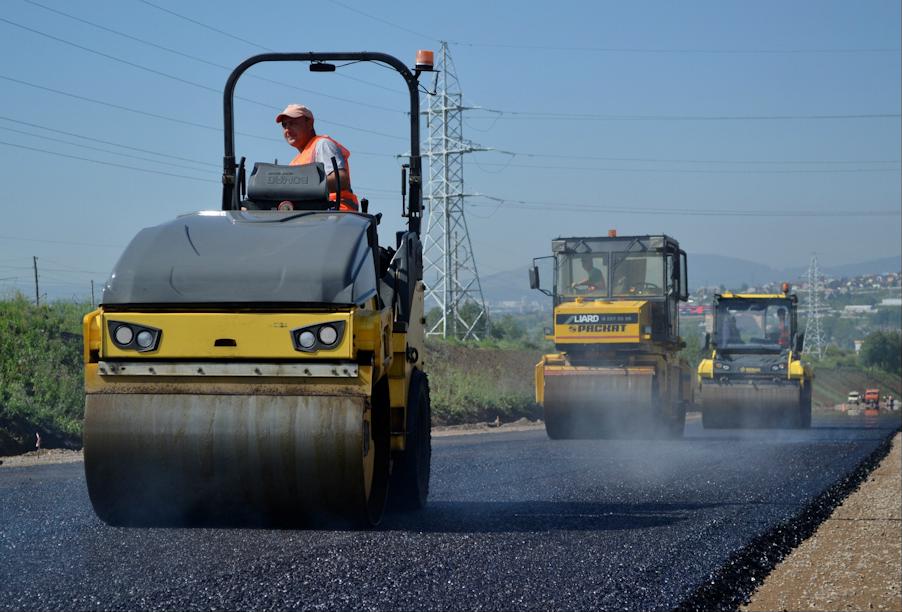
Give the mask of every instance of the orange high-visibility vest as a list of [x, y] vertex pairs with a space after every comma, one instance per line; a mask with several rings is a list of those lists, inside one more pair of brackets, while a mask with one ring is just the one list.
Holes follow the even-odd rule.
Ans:
[[[289, 165], [300, 165], [313, 163], [317, 144], [320, 139], [328, 139], [338, 147], [345, 159], [345, 166], [348, 176], [348, 182], [350, 182], [350, 175], [349, 162], [350, 152], [342, 145], [327, 135], [316, 135], [309, 141], [301, 152], [296, 155]], [[343, 185], [341, 192], [341, 201], [339, 205], [339, 210], [359, 211], [359, 205], [357, 196]], [[330, 163], [325, 162], [327, 176], [332, 171]], [[329, 196], [330, 201], [335, 201], [335, 193], [330, 191]]]

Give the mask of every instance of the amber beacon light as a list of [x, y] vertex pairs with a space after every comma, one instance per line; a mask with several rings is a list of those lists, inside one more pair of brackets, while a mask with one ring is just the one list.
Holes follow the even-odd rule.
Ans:
[[430, 50], [418, 50], [416, 53], [415, 66], [416, 70], [421, 71], [434, 71], [434, 52]]

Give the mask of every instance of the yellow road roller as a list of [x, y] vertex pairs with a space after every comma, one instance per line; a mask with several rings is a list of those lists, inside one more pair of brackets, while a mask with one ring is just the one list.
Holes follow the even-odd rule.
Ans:
[[[96, 514], [110, 525], [139, 525], [216, 523], [315, 524], [321, 521], [369, 525], [378, 524], [387, 506], [413, 510], [426, 504], [431, 460], [429, 384], [425, 371], [421, 230], [422, 207], [418, 75], [432, 68], [428, 53], [411, 69], [389, 54], [362, 53], [270, 53], [249, 58], [233, 71], [224, 87], [224, 155], [221, 208], [185, 215], [138, 233], [122, 254], [104, 288], [101, 307], [84, 317], [85, 388], [84, 461], [88, 491]], [[336, 210], [341, 187], [327, 185], [328, 170], [321, 163], [293, 166], [257, 163], [248, 177], [243, 160], [235, 162], [233, 100], [236, 82], [247, 69], [262, 62], [305, 62], [316, 72], [335, 71], [337, 62], [351, 63], [370, 61], [397, 70], [409, 91], [410, 156], [402, 168], [401, 211], [408, 225], [387, 248], [378, 244], [379, 215], [369, 215], [365, 198], [359, 212]]]
[[698, 397], [704, 428], [784, 427], [789, 428], [808, 428], [811, 424], [813, 372], [811, 366], [800, 360], [804, 334], [798, 332], [797, 313], [797, 295], [790, 293], [790, 286], [784, 283], [782, 294], [741, 294], [727, 293], [715, 295], [713, 306], [713, 333], [707, 333], [705, 348], [707, 356], [698, 366]]
[[[687, 258], [677, 241], [667, 235], [619, 236], [612, 229], [607, 237], [569, 237], [552, 240], [552, 256], [534, 259], [530, 272], [530, 286], [553, 298], [553, 327], [546, 336], [554, 342], [556, 352], [545, 355], [535, 368], [536, 401], [543, 406], [546, 431], [550, 438], [657, 437], [682, 437], [686, 411], [692, 400], [693, 389], [691, 369], [679, 353], [684, 344], [679, 336], [678, 302], [688, 299]], [[538, 262], [544, 258], [552, 261], [554, 281], [550, 290], [541, 286]]]

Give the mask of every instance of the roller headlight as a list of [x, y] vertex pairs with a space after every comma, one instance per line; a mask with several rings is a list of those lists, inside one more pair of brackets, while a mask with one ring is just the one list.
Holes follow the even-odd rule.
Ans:
[[302, 331], [297, 335], [298, 340], [298, 344], [303, 348], [308, 349], [312, 349], [316, 342], [316, 337], [313, 332], [309, 331]]
[[327, 323], [323, 323], [297, 328], [291, 331], [293, 345], [296, 351], [311, 353], [321, 350], [334, 350], [341, 341], [345, 328], [345, 321], [332, 321]]
[[323, 344], [328, 345], [333, 345], [336, 341], [338, 337], [338, 333], [334, 327], [330, 325], [325, 325], [320, 328], [319, 333], [319, 339]]
[[714, 367], [715, 365], [715, 369], [720, 369], [725, 371], [729, 371], [730, 369], [730, 365], [726, 363], [720, 362], [715, 362]]
[[147, 349], [152, 347], [154, 342], [154, 334], [147, 330], [142, 330], [136, 335], [135, 340], [137, 345], [142, 349]]
[[124, 346], [130, 345], [134, 337], [134, 331], [127, 325], [119, 325], [114, 332], [114, 339], [117, 344]]
[[146, 352], [155, 350], [159, 344], [161, 336], [161, 330], [147, 326], [134, 323], [128, 323], [120, 321], [108, 321], [108, 328], [113, 342], [117, 348], [125, 350], [131, 350], [139, 352]]

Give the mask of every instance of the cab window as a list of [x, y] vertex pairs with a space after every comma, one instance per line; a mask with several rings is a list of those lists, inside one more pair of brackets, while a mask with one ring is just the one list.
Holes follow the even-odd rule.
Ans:
[[660, 253], [618, 253], [613, 256], [611, 283], [614, 297], [653, 296], [664, 296], [664, 259]]
[[570, 254], [560, 257], [558, 268], [559, 293], [563, 295], [604, 297], [608, 295], [607, 283], [608, 275], [608, 254], [590, 254], [576, 255]]

